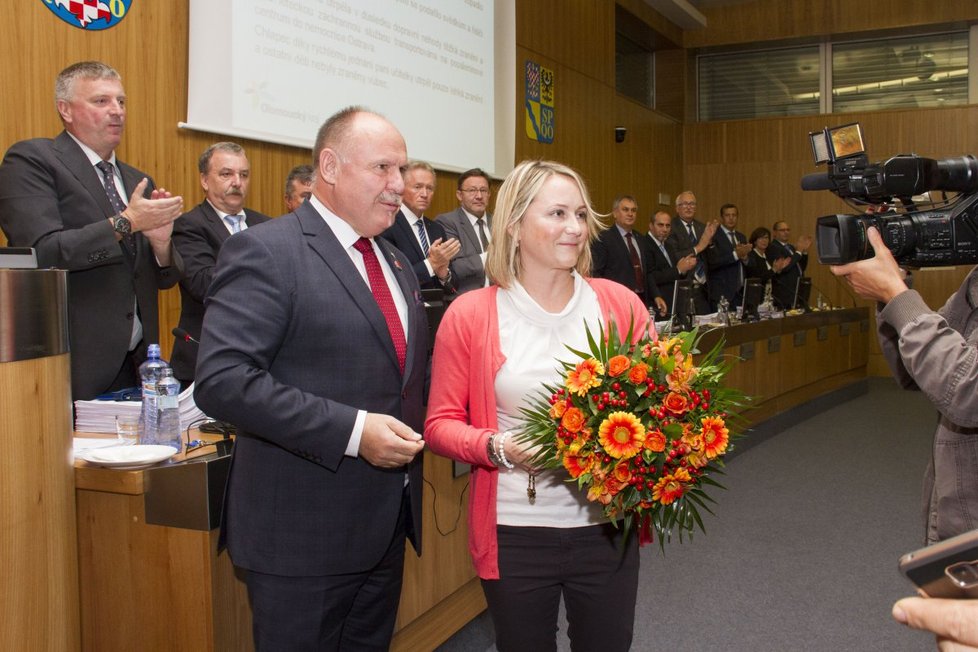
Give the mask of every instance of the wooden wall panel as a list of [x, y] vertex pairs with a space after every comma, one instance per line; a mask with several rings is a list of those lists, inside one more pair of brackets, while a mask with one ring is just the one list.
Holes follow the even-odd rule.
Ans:
[[707, 20], [707, 28], [685, 31], [683, 44], [687, 49], [777, 40], [807, 38], [906, 27], [917, 27], [978, 19], [978, 5], [970, 0], [943, 0], [939, 3], [925, 0], [892, 0], [884, 5], [869, 5], [849, 0], [755, 0], [748, 2], [707, 7], [701, 10]]
[[[580, 171], [586, 180], [597, 211], [609, 213], [613, 199], [620, 194], [634, 194], [640, 206], [639, 228], [644, 228], [655, 209], [659, 192], [674, 195], [681, 190], [682, 128], [679, 122], [617, 94], [614, 76], [614, 3], [598, 0], [517, 2], [517, 114], [516, 159], [545, 158], [561, 161]], [[527, 138], [523, 125], [523, 64], [528, 58], [554, 70], [556, 131], [553, 144], [542, 144]], [[628, 1], [621, 3], [641, 18], [664, 20], [641, 2]], [[625, 126], [628, 130], [625, 143], [614, 143], [614, 126]], [[671, 37], [678, 39], [678, 33], [661, 24]]]

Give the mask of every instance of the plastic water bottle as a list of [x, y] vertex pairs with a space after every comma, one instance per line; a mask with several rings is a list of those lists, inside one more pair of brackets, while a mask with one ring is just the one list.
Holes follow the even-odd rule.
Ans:
[[173, 376], [173, 370], [168, 366], [162, 369], [162, 375], [157, 384], [158, 417], [157, 422], [157, 444], [175, 447], [179, 453], [182, 447], [179, 405], [180, 382]]
[[162, 375], [162, 370], [169, 367], [166, 361], [162, 360], [160, 356], [160, 348], [158, 344], [150, 344], [147, 353], [147, 360], [140, 365], [139, 371], [142, 393], [142, 408], [140, 418], [141, 441], [145, 444], [158, 444], [158, 393], [157, 384]]

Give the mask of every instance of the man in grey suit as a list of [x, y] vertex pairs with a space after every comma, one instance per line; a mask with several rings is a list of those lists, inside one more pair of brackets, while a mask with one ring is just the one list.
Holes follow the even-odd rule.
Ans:
[[[205, 200], [185, 214], [174, 224], [173, 241], [184, 262], [184, 274], [180, 281], [181, 309], [179, 327], [191, 337], [199, 339], [204, 315], [204, 299], [211, 282], [219, 251], [225, 240], [233, 234], [268, 220], [268, 216], [244, 207], [250, 183], [250, 167], [245, 151], [239, 144], [231, 142], [218, 142], [207, 148], [198, 160], [200, 182], [205, 194]], [[185, 387], [194, 381], [198, 344], [178, 336], [174, 342], [170, 363], [176, 377]]]
[[229, 237], [222, 247], [207, 301], [197, 369], [195, 399], [207, 415], [236, 424], [238, 431], [225, 498], [222, 532], [234, 565], [244, 573], [253, 612], [253, 632], [257, 650], [387, 650], [390, 644], [398, 605], [407, 535], [420, 552], [423, 406], [428, 328], [418, 281], [406, 257], [378, 235], [392, 224], [404, 186], [400, 170], [407, 162], [406, 147], [398, 130], [381, 116], [353, 106], [330, 117], [319, 130], [313, 152], [317, 175], [312, 197], [293, 212]]
[[137, 367], [145, 356], [146, 344], [158, 342], [158, 290], [172, 287], [179, 279], [182, 263], [171, 242], [172, 225], [182, 211], [182, 199], [156, 186], [146, 174], [117, 160], [114, 153], [122, 138], [126, 120], [126, 97], [119, 73], [104, 63], [91, 61], [73, 64], [60, 73], [55, 83], [56, 106], [65, 130], [54, 139], [33, 139], [12, 144], [0, 165], [0, 225], [11, 246], [35, 247], [39, 266], [68, 270], [68, 305], [73, 399], [91, 399], [103, 392], [138, 385]]
[[447, 239], [456, 238], [461, 246], [460, 252], [452, 261], [452, 268], [458, 294], [488, 285], [484, 269], [486, 254], [490, 239], [492, 217], [487, 211], [490, 194], [489, 176], [477, 167], [464, 172], [459, 176], [456, 195], [461, 205], [454, 211], [438, 215], [435, 220], [444, 227]]

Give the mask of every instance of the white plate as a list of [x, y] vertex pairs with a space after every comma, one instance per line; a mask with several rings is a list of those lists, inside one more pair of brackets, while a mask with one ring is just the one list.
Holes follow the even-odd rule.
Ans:
[[168, 459], [178, 452], [174, 447], [161, 445], [132, 445], [130, 446], [117, 446], [79, 451], [78, 457], [87, 462], [100, 466], [121, 469], [135, 469], [144, 468]]

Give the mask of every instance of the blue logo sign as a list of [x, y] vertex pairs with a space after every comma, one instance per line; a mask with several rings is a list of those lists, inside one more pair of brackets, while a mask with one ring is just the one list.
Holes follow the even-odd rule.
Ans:
[[43, 4], [63, 21], [75, 27], [92, 31], [108, 29], [118, 24], [129, 12], [133, 0], [42, 0]]

